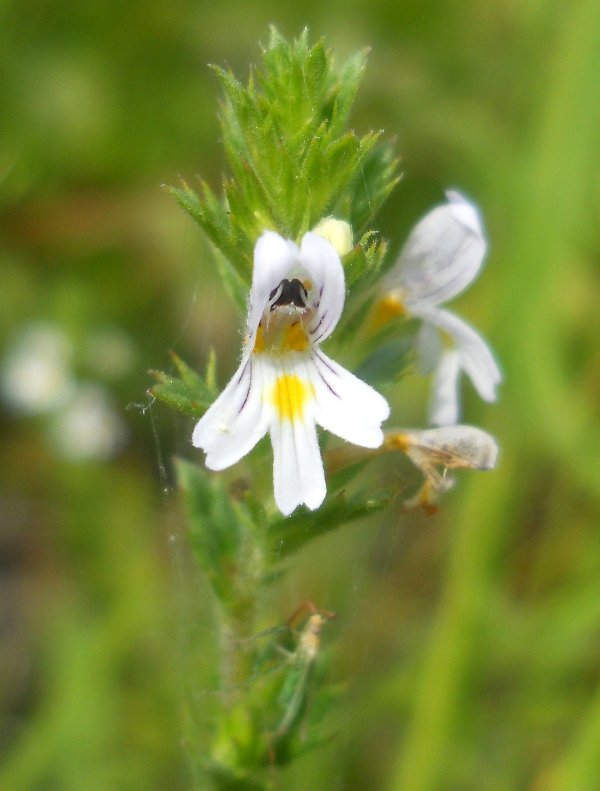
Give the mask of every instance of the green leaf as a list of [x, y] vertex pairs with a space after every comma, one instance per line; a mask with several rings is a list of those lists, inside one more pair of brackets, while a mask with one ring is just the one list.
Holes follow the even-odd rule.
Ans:
[[317, 511], [299, 510], [289, 517], [276, 519], [269, 527], [268, 538], [272, 552], [277, 553], [278, 559], [283, 559], [302, 547], [312, 539], [336, 529], [352, 521], [365, 517], [385, 508], [391, 500], [385, 497], [376, 497], [364, 499], [358, 496], [348, 499], [343, 491], [327, 499]]
[[[223, 93], [220, 120], [229, 173], [223, 180], [221, 197], [201, 181], [199, 195], [185, 183], [169, 191], [204, 230], [228, 267], [236, 273], [240, 283], [249, 283], [255, 242], [266, 229], [276, 230], [285, 237], [297, 240], [327, 215], [348, 219], [357, 233], [362, 235], [378, 209], [398, 181], [396, 161], [389, 145], [379, 143], [379, 133], [368, 133], [362, 138], [346, 128], [351, 109], [366, 66], [366, 51], [359, 52], [338, 68], [322, 40], [310, 46], [306, 29], [295, 41], [289, 42], [273, 27], [268, 46], [263, 52], [260, 66], [252, 70], [245, 85], [227, 69], [213, 67]], [[373, 253], [364, 259], [365, 268], [378, 262]]]
[[241, 554], [245, 529], [239, 510], [234, 504], [230, 493], [225, 487], [223, 477], [211, 473], [201, 466], [178, 459], [175, 466], [178, 485], [184, 494], [184, 502], [189, 518], [191, 544], [198, 560], [217, 596], [229, 608], [239, 606], [240, 565], [243, 561]]
[[333, 102], [331, 128], [338, 133], [346, 126], [357, 92], [366, 70], [368, 49], [364, 49], [350, 57], [346, 63], [342, 66], [336, 86], [337, 90], [333, 94], [334, 98]]
[[347, 284], [353, 288], [360, 284], [361, 290], [365, 288], [369, 282], [374, 280], [382, 265], [387, 249], [386, 243], [374, 238], [374, 231], [367, 231], [356, 245], [344, 259], [344, 264]]
[[[151, 394], [164, 403], [178, 411], [200, 417], [215, 399], [216, 391], [214, 376], [214, 355], [211, 354], [206, 380], [202, 378], [172, 351], [171, 356], [179, 375], [177, 376], [158, 371], [150, 371], [151, 375], [156, 379], [157, 383], [150, 388]], [[212, 372], [209, 379], [208, 373]]]
[[359, 233], [367, 229], [401, 178], [398, 172], [400, 161], [394, 153], [392, 146], [388, 143], [375, 143], [379, 136], [374, 134], [371, 139], [363, 138], [365, 149], [358, 171], [354, 173], [354, 177], [346, 196], [346, 210], [352, 225]]
[[409, 365], [411, 357], [414, 352], [414, 338], [411, 334], [407, 333], [403, 335], [377, 347], [359, 366], [356, 371], [356, 375], [360, 378], [379, 388], [397, 381], [406, 371]]

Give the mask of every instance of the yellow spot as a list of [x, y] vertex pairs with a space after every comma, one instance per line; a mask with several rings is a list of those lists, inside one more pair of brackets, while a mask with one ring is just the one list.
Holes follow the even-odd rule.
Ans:
[[253, 352], [259, 353], [268, 352], [271, 354], [278, 354], [291, 351], [305, 351], [310, 345], [300, 319], [293, 323], [283, 327], [275, 325], [267, 329], [265, 334], [262, 322], [258, 328], [254, 345]]
[[374, 305], [371, 315], [369, 324], [369, 328], [373, 333], [377, 332], [395, 318], [406, 315], [406, 311], [403, 303], [400, 297], [396, 294], [390, 293]]
[[410, 446], [410, 442], [408, 436], [405, 434], [400, 433], [386, 436], [384, 442], [385, 449], [392, 451], [401, 451], [406, 453]]
[[265, 352], [265, 344], [264, 331], [261, 323], [257, 330], [255, 342], [253, 350], [255, 352]]
[[301, 322], [300, 321], [288, 326], [284, 331], [282, 342], [282, 351], [303, 351], [307, 348], [309, 344]]
[[306, 401], [314, 395], [314, 389], [312, 383], [304, 381], [294, 374], [284, 374], [277, 379], [273, 391], [272, 400], [281, 419], [291, 421], [302, 418], [304, 408]]

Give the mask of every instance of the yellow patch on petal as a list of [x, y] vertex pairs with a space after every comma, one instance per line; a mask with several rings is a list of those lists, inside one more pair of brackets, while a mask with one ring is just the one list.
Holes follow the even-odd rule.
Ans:
[[305, 351], [310, 345], [302, 324], [301, 320], [296, 320], [291, 324], [283, 325], [274, 323], [268, 328], [266, 334], [262, 323], [258, 326], [253, 352], [260, 353], [267, 352], [271, 354], [279, 354], [291, 351]]
[[371, 313], [369, 328], [372, 333], [377, 332], [394, 319], [406, 315], [406, 310], [403, 302], [399, 296], [391, 292], [375, 304]]
[[264, 331], [261, 323], [258, 328], [254, 345], [253, 350], [255, 352], [265, 352], [265, 342]]
[[309, 343], [300, 320], [294, 323], [295, 324], [290, 325], [284, 330], [282, 342], [282, 351], [303, 351], [308, 347]]
[[281, 419], [291, 421], [302, 418], [306, 402], [314, 396], [314, 388], [312, 383], [304, 381], [294, 374], [284, 374], [278, 378], [273, 389], [272, 400]]

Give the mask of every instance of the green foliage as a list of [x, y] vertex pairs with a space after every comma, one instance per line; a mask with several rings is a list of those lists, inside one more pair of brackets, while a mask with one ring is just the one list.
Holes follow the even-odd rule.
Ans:
[[287, 627], [258, 632], [257, 627], [261, 617], [260, 606], [265, 589], [278, 579], [289, 556], [317, 537], [384, 508], [388, 503], [387, 498], [348, 498], [342, 490], [315, 513], [303, 508], [287, 519], [261, 505], [258, 498], [242, 487], [189, 462], [178, 460], [176, 464], [177, 476], [189, 522], [189, 538], [196, 557], [216, 597], [216, 615], [223, 642], [221, 650], [221, 695], [215, 698], [211, 714], [213, 741], [202, 753], [200, 760], [215, 789], [259, 789], [268, 787], [263, 767], [283, 766], [329, 738], [322, 723], [335, 690], [323, 677], [320, 653], [320, 626], [316, 637], [311, 633], [311, 615], [298, 634]]
[[175, 376], [159, 371], [150, 371], [151, 375], [156, 379], [157, 383], [150, 388], [150, 392], [155, 398], [178, 411], [188, 414], [199, 416], [205, 411], [215, 398], [216, 394], [215, 371], [215, 356], [211, 355], [205, 377], [203, 378], [187, 365], [179, 356], [172, 352], [171, 356], [179, 376]]
[[[307, 626], [298, 634], [285, 627], [257, 632], [257, 595], [260, 589], [265, 557], [277, 558], [274, 552], [265, 555], [260, 531], [243, 496], [235, 496], [219, 476], [210, 475], [201, 468], [183, 461], [177, 461], [177, 480], [182, 491], [190, 526], [190, 539], [197, 559], [219, 603], [217, 618], [222, 635], [220, 696], [215, 696], [211, 709], [213, 741], [201, 753], [200, 762], [216, 789], [260, 789], [266, 787], [261, 776], [264, 767], [285, 764], [308, 746], [300, 731], [306, 723], [308, 703], [328, 698], [329, 690], [320, 690], [314, 673], [319, 644], [318, 636], [310, 652], [305, 647]], [[311, 719], [322, 717], [324, 706], [317, 706], [311, 713]], [[317, 744], [317, 736], [313, 734], [310, 742]]]
[[236, 597], [250, 585], [255, 584], [258, 574], [263, 584], [269, 584], [281, 576], [281, 562], [317, 537], [333, 531], [354, 520], [366, 517], [386, 507], [390, 503], [387, 497], [365, 497], [359, 494], [348, 496], [343, 489], [363, 466], [363, 462], [332, 476], [332, 490], [337, 492], [316, 512], [301, 507], [290, 516], [284, 518], [274, 509], [267, 510], [255, 495], [236, 483], [228, 485], [221, 476], [217, 476], [194, 463], [178, 460], [176, 464], [177, 480], [184, 496], [184, 501], [190, 522], [190, 539], [199, 562], [220, 601], [227, 606], [235, 606]]
[[[351, 522], [377, 512], [389, 505], [389, 498], [367, 498], [356, 496], [350, 498], [342, 491], [334, 496], [330, 496], [322, 507], [316, 513], [303, 508], [286, 518], [278, 518], [270, 525], [268, 538], [271, 551], [282, 559], [295, 552], [316, 537], [323, 535]], [[344, 479], [344, 483], [348, 482], [348, 474]], [[335, 481], [332, 485], [334, 492], [336, 487]], [[354, 475], [359, 470], [353, 469]]]
[[[201, 225], [217, 250], [223, 255], [244, 282], [250, 281], [254, 244], [265, 229], [275, 229], [286, 238], [297, 239], [326, 216], [333, 215], [349, 221], [358, 237], [366, 232], [375, 214], [397, 182], [397, 162], [389, 145], [381, 143], [377, 133], [368, 133], [361, 138], [347, 128], [348, 118], [365, 68], [366, 56], [363, 51], [350, 59], [339, 69], [334, 68], [333, 57], [321, 41], [309, 47], [307, 31], [290, 44], [272, 27], [269, 46], [264, 50], [261, 67], [252, 71], [247, 85], [243, 85], [230, 70], [214, 67], [224, 95], [221, 107], [222, 138], [231, 175], [224, 179], [222, 199], [202, 180], [199, 195], [185, 182], [170, 191], [183, 208]], [[371, 243], [353, 257], [353, 280], [369, 269], [379, 266], [381, 254], [376, 244]]]
[[364, 280], [364, 285], [374, 281], [382, 266], [387, 250], [387, 245], [385, 241], [374, 240], [373, 231], [367, 231], [349, 253], [344, 257], [344, 264], [347, 282], [350, 287], [355, 286], [358, 281]]
[[[388, 3], [281, 4], [276, 11], [283, 30], [309, 23], [345, 48], [359, 37], [373, 46], [359, 107], [352, 118], [357, 131], [380, 126], [399, 134], [411, 181], [392, 197], [376, 227], [389, 229], [396, 250], [420, 214], [439, 200], [445, 187], [463, 189], [482, 206], [491, 254], [480, 282], [463, 300], [464, 313], [495, 345], [506, 375], [500, 403], [475, 409], [467, 399], [467, 416], [485, 421], [502, 443], [501, 467], [493, 475], [465, 477], [429, 520], [390, 510], [361, 527], [331, 534], [287, 559], [285, 580], [266, 590], [247, 675], [274, 690], [255, 694], [255, 720], [263, 734], [277, 728], [284, 714], [276, 699], [294, 663], [275, 649], [280, 643], [293, 654], [299, 636], [285, 630], [287, 611], [310, 594], [339, 611], [339, 629], [325, 627], [305, 712], [294, 739], [295, 757], [314, 736], [316, 711], [346, 676], [352, 690], [338, 705], [340, 738], [292, 763], [251, 771], [215, 763], [211, 775], [217, 788], [262, 789], [270, 783], [290, 791], [596, 791], [600, 757], [598, 624], [600, 622], [598, 210], [599, 3]], [[183, 232], [174, 203], [154, 186], [181, 171], [191, 180], [198, 167], [214, 189], [223, 208], [214, 142], [213, 88], [204, 61], [244, 63], [273, 15], [273, 4], [214, 3], [208, 14], [197, 1], [4, 3], [1, 29], [5, 110], [0, 135], [3, 153], [0, 321], [7, 349], [25, 317], [48, 320], [72, 329], [79, 354], [86, 353], [84, 338], [102, 321], [124, 331], [139, 355], [126, 381], [103, 382], [119, 404], [137, 400], [147, 385], [145, 370], [161, 359], [172, 335], [181, 329], [199, 276], [213, 285], [211, 261], [199, 234]], [[128, 451], [109, 462], [67, 463], [47, 447], [44, 421], [3, 413], [1, 789], [117, 789], [120, 791], [206, 791], [206, 775], [190, 777], [185, 766], [216, 750], [217, 735], [208, 726], [199, 733], [188, 722], [230, 701], [241, 690], [214, 680], [229, 657], [211, 652], [218, 599], [190, 573], [187, 545], [178, 538], [158, 480], [157, 447], [166, 462], [190, 440], [176, 436], [161, 406], [127, 412]], [[257, 448], [252, 492], [243, 494], [254, 525], [273, 517], [265, 511], [267, 448]], [[222, 254], [217, 259], [219, 274], [243, 311], [249, 274], [247, 256], [241, 276]], [[375, 489], [391, 479], [398, 490], [404, 474], [380, 461], [363, 466], [363, 489]], [[341, 198], [336, 210], [360, 234], [361, 177], [351, 182], [353, 214]], [[414, 414], [412, 391], [394, 388], [396, 418]], [[205, 340], [189, 331], [178, 342], [184, 360], [194, 359]], [[242, 705], [233, 728], [221, 732], [242, 743], [247, 741]], [[344, 259], [353, 299], [365, 270]], [[330, 343], [347, 342], [352, 316], [346, 312]], [[328, 476], [329, 491], [343, 485], [351, 469]], [[261, 723], [260, 693], [274, 702]], [[319, 677], [335, 640], [329, 678]], [[189, 426], [200, 412], [187, 402]], [[372, 166], [374, 153], [363, 160], [363, 173]]]
[[320, 647], [320, 633], [326, 620], [319, 615], [301, 613], [300, 629], [284, 626], [272, 628], [257, 634], [245, 642], [244, 649], [252, 671], [243, 687], [237, 690], [234, 703], [223, 709], [215, 729], [216, 735], [204, 763], [216, 789], [257, 789], [271, 787], [269, 775], [275, 767], [284, 765], [328, 738], [323, 723], [327, 705], [335, 692], [323, 683], [327, 663]]
[[244, 547], [244, 527], [239, 510], [232, 501], [226, 488], [222, 477], [211, 475], [197, 465], [178, 460], [176, 466], [178, 483], [183, 492], [190, 525], [190, 539], [198, 560], [220, 602], [227, 606], [237, 606], [240, 594], [238, 582], [241, 576], [239, 572], [242, 561], [248, 567], [250, 559], [241, 557]]
[[407, 333], [399, 337], [389, 340], [372, 351], [359, 366], [356, 371], [357, 376], [375, 386], [387, 385], [397, 380], [406, 372], [414, 350], [413, 337]]

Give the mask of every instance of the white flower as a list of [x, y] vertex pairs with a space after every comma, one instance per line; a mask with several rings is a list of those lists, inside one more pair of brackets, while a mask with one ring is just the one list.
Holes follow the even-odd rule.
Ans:
[[126, 429], [121, 419], [112, 406], [105, 390], [92, 383], [80, 385], [73, 398], [55, 418], [50, 427], [50, 437], [59, 454], [70, 461], [102, 461], [110, 459], [122, 449], [126, 438]]
[[419, 368], [423, 374], [434, 373], [434, 383], [429, 422], [436, 425], [456, 424], [459, 418], [458, 382], [461, 370], [469, 377], [480, 396], [487, 401], [496, 400], [496, 388], [501, 380], [500, 370], [486, 341], [465, 321], [449, 311], [437, 307], [460, 293], [473, 281], [480, 269], [486, 252], [486, 243], [477, 209], [457, 192], [447, 191], [447, 204], [435, 208], [416, 224], [401, 252], [399, 259], [382, 283], [386, 296], [381, 300], [380, 309], [385, 316], [402, 313], [410, 317], [422, 318], [423, 322], [418, 338], [417, 349]]
[[0, 373], [0, 391], [6, 403], [16, 412], [28, 414], [40, 414], [53, 411], [65, 404], [74, 391], [74, 383], [70, 368], [70, 360], [73, 351], [72, 346], [67, 336], [58, 326], [51, 323], [40, 322], [26, 325], [14, 343], [2, 365]]
[[[383, 449], [390, 450], [402, 450], [421, 471], [425, 477], [424, 483], [415, 496], [403, 503], [407, 509], [418, 505], [428, 509], [435, 505], [439, 496], [453, 485], [454, 480], [446, 475], [447, 469], [466, 468], [481, 470], [489, 470], [495, 467], [498, 455], [498, 446], [495, 439], [489, 434], [476, 427], [465, 425], [452, 425], [425, 430], [409, 429], [399, 432], [387, 433]], [[437, 470], [438, 466], [442, 467], [442, 474]]]
[[274, 457], [273, 469], [275, 500], [283, 514], [288, 515], [301, 503], [315, 510], [325, 498], [326, 486], [317, 437], [316, 424], [352, 443], [373, 449], [383, 443], [381, 424], [389, 415], [388, 403], [380, 394], [323, 354], [319, 346], [334, 330], [342, 311], [345, 295], [344, 272], [337, 252], [329, 242], [311, 231], [303, 237], [300, 247], [268, 230], [257, 242], [254, 253], [254, 267], [245, 341], [240, 365], [224, 391], [195, 426], [192, 442], [206, 452], [206, 466], [213, 470], [221, 470], [234, 464], [249, 452], [266, 433], [270, 433]]

